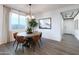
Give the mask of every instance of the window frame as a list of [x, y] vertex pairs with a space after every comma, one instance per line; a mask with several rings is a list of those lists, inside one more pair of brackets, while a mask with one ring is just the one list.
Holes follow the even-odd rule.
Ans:
[[24, 16], [25, 18], [25, 22], [26, 20], [26, 16], [16, 13], [12, 12], [10, 12], [9, 19], [9, 24], [10, 30], [21, 30], [26, 29], [27, 25], [26, 27], [27, 23], [26, 22], [25, 28], [21, 28], [23, 29], [19, 28], [13, 29], [12, 26], [11, 21], [12, 19], [11, 20], [12, 14], [13, 13], [18, 15], [18, 25], [21, 25], [23, 23], [20, 23], [20, 19], [21, 21], [20, 16]]

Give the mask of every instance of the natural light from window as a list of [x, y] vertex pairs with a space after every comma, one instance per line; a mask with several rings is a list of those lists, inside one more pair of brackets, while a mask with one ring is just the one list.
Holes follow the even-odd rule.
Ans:
[[27, 23], [26, 16], [20, 15], [15, 13], [11, 13], [10, 16], [10, 28], [13, 30], [21, 29], [25, 29], [27, 27]]

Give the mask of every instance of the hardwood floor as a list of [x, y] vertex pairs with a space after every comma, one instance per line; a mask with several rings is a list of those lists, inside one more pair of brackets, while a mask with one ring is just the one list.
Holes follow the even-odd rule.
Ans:
[[72, 35], [63, 35], [63, 38], [61, 42], [54, 41], [49, 39], [42, 39], [42, 41], [41, 48], [37, 47], [36, 46], [36, 51], [34, 52], [33, 53], [32, 49], [25, 48], [24, 50], [24, 54], [21, 48], [21, 47], [20, 45], [18, 49], [15, 53], [14, 49], [15, 51], [15, 47], [13, 47], [13, 42], [8, 43], [6, 44], [0, 45], [0, 54], [3, 55], [78, 55], [79, 53], [79, 40], [78, 40]]

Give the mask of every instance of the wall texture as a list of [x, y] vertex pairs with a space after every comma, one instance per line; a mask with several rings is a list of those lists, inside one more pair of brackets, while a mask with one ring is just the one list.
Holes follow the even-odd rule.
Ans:
[[0, 44], [6, 43], [9, 42], [9, 9], [3, 7], [3, 5], [0, 5]]
[[75, 28], [74, 34], [77, 39], [79, 40], [79, 14], [75, 17], [74, 21], [78, 20], [78, 25], [77, 29]]
[[4, 6], [0, 5], [0, 44], [4, 43], [3, 42], [3, 40], [1, 39], [3, 39], [2, 35], [2, 31], [3, 19], [3, 7]]

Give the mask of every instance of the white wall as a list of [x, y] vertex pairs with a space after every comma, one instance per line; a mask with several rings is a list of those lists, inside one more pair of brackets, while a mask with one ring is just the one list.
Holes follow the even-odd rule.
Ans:
[[2, 38], [3, 40], [2, 35], [2, 30], [3, 18], [3, 7], [4, 6], [0, 5], [0, 44], [2, 44], [3, 42]]
[[75, 32], [74, 33], [75, 37], [79, 40], [79, 14], [75, 17], [74, 21], [78, 20], [78, 29], [75, 28]]
[[9, 10], [8, 9], [3, 7], [3, 5], [0, 5], [0, 44], [6, 43], [9, 42], [9, 31], [8, 33], [9, 29], [9, 12], [8, 14]]
[[10, 42], [9, 35], [9, 15], [10, 9], [5, 7], [3, 7], [3, 29], [2, 27], [3, 31], [3, 37], [4, 43], [9, 42]]

